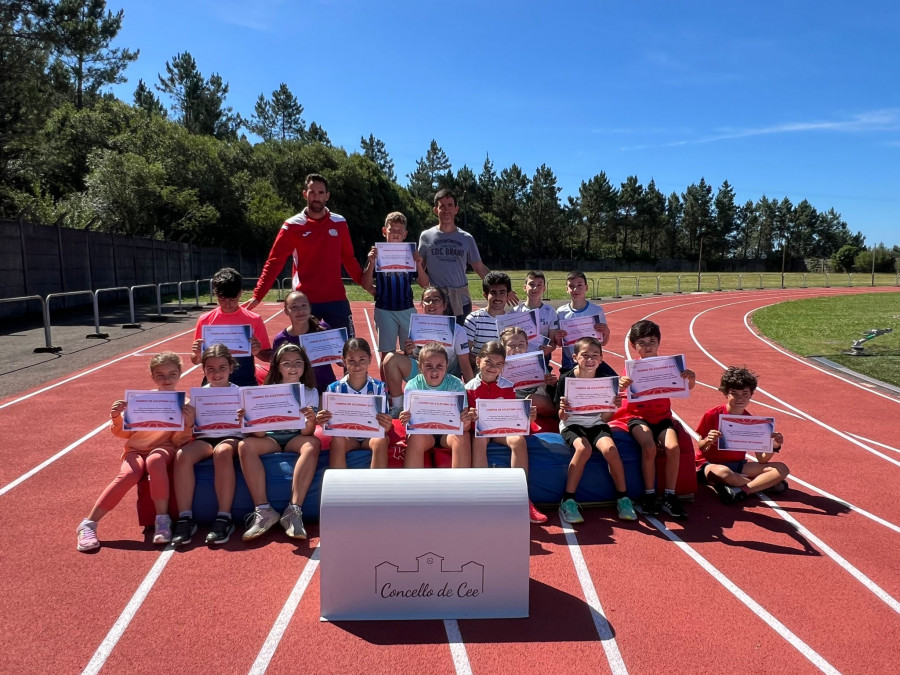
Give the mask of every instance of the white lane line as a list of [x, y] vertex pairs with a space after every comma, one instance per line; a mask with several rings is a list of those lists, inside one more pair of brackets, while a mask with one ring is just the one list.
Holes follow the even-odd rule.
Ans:
[[[59, 459], [100, 432], [109, 427], [109, 420], [105, 422], [65, 448], [46, 460], [17, 478], [2, 488], [0, 488], [0, 496], [2, 496], [12, 489]], [[182, 374], [183, 377], [200, 366], [194, 366]]]
[[865, 392], [875, 395], [896, 404], [900, 404], [900, 400], [893, 396], [885, 394], [879, 391], [863, 385], [832, 371], [820, 367], [812, 363], [807, 360], [789, 353], [767, 339], [752, 328], [749, 323], [749, 316], [758, 310], [779, 303], [770, 303], [770, 305], [766, 305], [756, 308], [745, 314], [743, 318], [744, 324], [748, 331], [755, 337], [774, 350], [808, 367], [849, 384]]
[[315, 572], [319, 564], [320, 554], [320, 548], [317, 546], [308, 560], [292, 591], [284, 604], [259, 653], [249, 671], [250, 675], [260, 675], [265, 672]]
[[[779, 398], [762, 387], [758, 387], [757, 391], [800, 415], [805, 419], [876, 456], [881, 458], [894, 465], [900, 467], [900, 460], [895, 459], [871, 447], [843, 432], [831, 426], [811, 415]], [[701, 344], [694, 331], [695, 322], [705, 313], [726, 306], [722, 306], [705, 310], [694, 316], [689, 325], [689, 332], [693, 341], [706, 356], [721, 367], [725, 369], [726, 365], [717, 359]]]
[[797, 530], [803, 536], [831, 558], [843, 569], [852, 576], [892, 609], [900, 615], [900, 603], [870, 579], [857, 568], [812, 533], [791, 515], [784, 510], [774, 501], [763, 493], [758, 493], [759, 497]]
[[[758, 401], [753, 401], [754, 407], [760, 406], [765, 407], [785, 415], [793, 417], [797, 419], [804, 419], [803, 417], [787, 410]], [[716, 386], [697, 380], [696, 384], [716, 391], [720, 391]]]
[[456, 673], [459, 675], [472, 675], [472, 669], [462, 637], [458, 622], [454, 619], [450, 619], [443, 621]]
[[645, 516], [649, 522], [718, 582], [744, 604], [758, 617], [771, 627], [775, 632], [805, 657], [822, 672], [839, 675], [839, 671], [751, 597], [721, 572], [657, 519], [651, 516]]
[[375, 353], [377, 365], [381, 368], [381, 356], [380, 351], [376, 348], [378, 347], [377, 338], [373, 326], [372, 322], [369, 317], [368, 311], [365, 309], [363, 309], [365, 318], [368, 325], [369, 332], [372, 339], [371, 345], [373, 345], [373, 349]]
[[65, 379], [0, 405], [0, 409], [2, 409], [78, 379], [106, 367], [139, 354], [145, 350], [159, 345], [192, 332], [193, 329], [171, 336], [150, 345], [143, 346], [137, 351], [121, 356]]
[[570, 553], [582, 590], [586, 602], [590, 608], [593, 621], [613, 675], [624, 675], [628, 672], [618, 648], [612, 628], [607, 620], [573, 529], [570, 524], [560, 521], [566, 539], [567, 547]]
[[108, 428], [110, 422], [106, 421], [87, 434], [71, 444], [43, 462], [17, 478], [0, 489], [0, 496], [2, 496], [26, 480], [62, 457], [81, 444], [102, 431]]
[[850, 436], [858, 439], [886, 449], [895, 452], [900, 452], [900, 448], [893, 447], [889, 445], [855, 434], [848, 432]]
[[174, 552], [174, 545], [170, 544], [159, 556], [157, 560], [136, 591], [127, 605], [95, 652], [91, 660], [82, 672], [85, 675], [93, 675], [100, 672], [109, 656], [159, 577]]
[[[791, 481], [800, 484], [809, 489], [827, 498], [832, 500], [853, 511], [881, 525], [900, 534], [900, 526], [886, 520], [816, 486], [800, 478], [792, 472], [789, 477]], [[699, 435], [691, 428], [673, 411], [673, 417], [679, 421], [685, 428], [688, 434], [695, 440], [699, 440]], [[746, 461], [758, 461], [752, 456], [748, 456]]]

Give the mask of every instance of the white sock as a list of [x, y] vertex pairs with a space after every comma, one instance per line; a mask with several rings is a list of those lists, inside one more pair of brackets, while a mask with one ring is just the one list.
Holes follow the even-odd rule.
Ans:
[[272, 508], [270, 504], [268, 503], [263, 503], [265, 504], [258, 505], [256, 508], [257, 511], [265, 510], [267, 509], [271, 510]]
[[83, 527], [88, 527], [96, 532], [97, 526], [97, 521], [93, 521], [85, 517], [79, 525], [79, 529]]
[[179, 518], [192, 518], [192, 511], [190, 510], [185, 510], [187, 511], [182, 511], [178, 513]]
[[394, 406], [401, 406], [403, 402], [403, 397], [402, 395], [400, 396], [392, 396], [391, 399], [391, 405]]
[[231, 512], [226, 512], [221, 511], [217, 512], [217, 517], [222, 517], [226, 518], [231, 519]]

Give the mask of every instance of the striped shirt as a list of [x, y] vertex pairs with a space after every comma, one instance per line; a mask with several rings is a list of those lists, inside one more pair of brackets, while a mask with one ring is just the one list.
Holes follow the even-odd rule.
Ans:
[[479, 309], [470, 313], [466, 318], [464, 323], [469, 342], [470, 352], [477, 356], [483, 345], [490, 341], [495, 341], [499, 340], [498, 326], [495, 318], [490, 315], [486, 309]]
[[374, 282], [375, 288], [375, 308], [390, 311], [400, 311], [410, 309], [414, 307], [412, 283], [417, 277], [417, 272], [375, 272]]
[[381, 396], [386, 394], [386, 390], [384, 382], [368, 376], [366, 382], [361, 389], [357, 390], [352, 387], [349, 382], [349, 375], [345, 375], [341, 380], [331, 383], [328, 387], [328, 392], [343, 394], [356, 394]]

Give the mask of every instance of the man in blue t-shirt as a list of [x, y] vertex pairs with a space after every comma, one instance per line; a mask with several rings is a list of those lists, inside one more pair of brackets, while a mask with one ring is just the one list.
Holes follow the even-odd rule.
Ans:
[[[399, 348], [402, 350], [407, 339], [411, 314], [415, 313], [412, 286], [412, 282], [416, 280], [423, 289], [429, 285], [429, 278], [424, 268], [423, 261], [413, 244], [409, 243], [413, 250], [413, 256], [417, 268], [416, 272], [404, 272], [375, 271], [377, 250], [374, 245], [368, 256], [368, 262], [363, 274], [362, 287], [374, 295], [375, 301], [374, 318], [377, 332], [378, 350], [383, 361], [386, 354]], [[387, 215], [382, 231], [387, 243], [404, 243], [407, 236], [407, 220], [403, 213], [393, 212]]]

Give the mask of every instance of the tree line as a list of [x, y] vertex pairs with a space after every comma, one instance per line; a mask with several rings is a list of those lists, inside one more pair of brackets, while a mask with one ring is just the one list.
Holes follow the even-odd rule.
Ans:
[[[794, 205], [786, 196], [736, 203], [734, 188], [727, 180], [715, 189], [702, 178], [682, 191], [662, 192], [652, 179], [644, 185], [636, 175], [615, 186], [604, 171], [582, 182], [576, 194], [563, 199], [553, 169], [543, 164], [530, 175], [515, 163], [498, 171], [488, 155], [480, 168], [455, 167], [435, 139], [401, 186], [384, 142], [371, 133], [361, 136], [358, 151], [334, 146], [320, 122], [304, 120], [304, 106], [286, 84], [260, 96], [247, 117], [227, 104], [229, 85], [219, 73], [204, 74], [189, 51], [177, 53], [163, 65], [155, 82], [138, 81], [131, 101], [117, 100], [106, 88], [124, 82], [126, 68], [139, 57], [139, 50], [111, 46], [122, 26], [124, 11], [107, 11], [105, 0], [8, 0], [0, 6], [0, 215], [120, 233], [266, 251], [283, 219], [302, 207], [302, 179], [308, 172], [323, 172], [330, 181], [332, 209], [347, 217], [356, 250], [361, 256], [378, 237], [385, 213], [398, 209], [407, 214], [413, 234], [435, 222], [430, 206], [435, 190], [448, 186], [459, 196], [459, 225], [473, 233], [486, 260], [520, 261], [529, 258], [620, 259], [652, 262], [661, 258], [698, 258], [717, 263], [764, 260], [774, 267], [784, 258], [828, 258], [836, 265], [854, 266], [866, 243], [833, 208], [821, 211], [805, 199]], [[891, 251], [877, 265], [893, 265]]]

